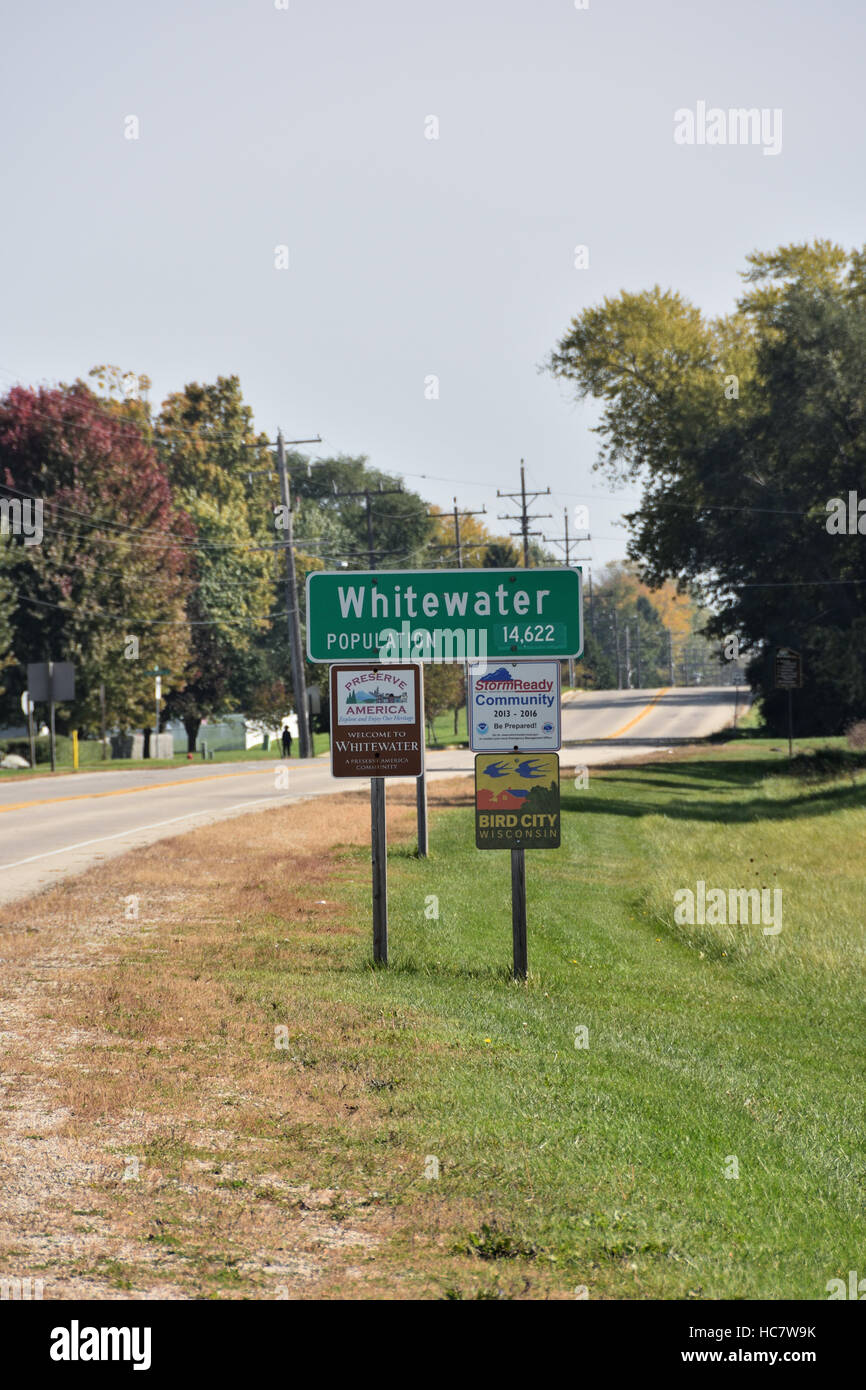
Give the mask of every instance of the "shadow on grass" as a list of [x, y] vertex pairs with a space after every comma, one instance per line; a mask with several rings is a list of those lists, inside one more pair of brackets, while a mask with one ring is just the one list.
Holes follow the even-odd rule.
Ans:
[[[668, 765], [659, 765], [657, 773], [648, 769], [637, 776], [624, 771], [604, 774], [604, 785], [651, 786], [658, 790], [692, 791], [695, 795], [688, 800], [671, 796], [671, 800], [645, 801], [633, 796], [620, 800], [576, 794], [562, 796], [563, 811], [636, 817], [661, 815], [677, 819], [736, 823], [803, 818], [866, 806], [866, 784], [850, 781], [852, 776], [866, 767], [866, 756], [853, 754], [844, 760], [828, 764], [821, 756], [795, 758], [791, 763], [753, 762], [723, 764], [713, 761], [677, 765], [676, 772]], [[769, 778], [791, 780], [792, 796], [771, 799], [761, 795], [739, 800], [727, 792], [754, 792]], [[726, 794], [723, 801], [706, 801], [707, 783], [713, 783]]]

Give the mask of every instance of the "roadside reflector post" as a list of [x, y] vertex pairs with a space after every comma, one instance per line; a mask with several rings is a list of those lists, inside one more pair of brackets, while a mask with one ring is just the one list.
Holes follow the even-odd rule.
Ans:
[[388, 956], [387, 877], [387, 857], [385, 807], [385, 779], [381, 777], [371, 777], [371, 835], [372, 869], [373, 945], [374, 962], [387, 964]]
[[513, 976], [515, 980], [526, 980], [528, 970], [526, 896], [525, 853], [524, 848], [512, 848], [511, 854], [512, 916], [513, 940]]
[[421, 774], [416, 780], [417, 826], [418, 857], [427, 857], [428, 853], [427, 795], [426, 784], [426, 774]]

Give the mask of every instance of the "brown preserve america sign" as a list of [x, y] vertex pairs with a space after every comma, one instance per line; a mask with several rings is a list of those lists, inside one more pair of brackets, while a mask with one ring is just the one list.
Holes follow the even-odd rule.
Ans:
[[414, 664], [346, 664], [332, 664], [330, 672], [331, 769], [333, 777], [365, 777], [420, 776], [423, 771], [423, 707], [421, 667]]

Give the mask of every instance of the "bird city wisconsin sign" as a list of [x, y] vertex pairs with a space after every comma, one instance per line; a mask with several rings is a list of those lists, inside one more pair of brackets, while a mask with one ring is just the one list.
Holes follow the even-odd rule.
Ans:
[[480, 569], [391, 572], [311, 572], [307, 578], [307, 647], [310, 661], [331, 662], [342, 658], [377, 661], [457, 661], [524, 656], [580, 656], [583, 643], [581, 577], [579, 569]]
[[483, 754], [475, 758], [476, 824], [476, 848], [481, 849], [505, 849], [556, 848], [560, 846], [560, 804], [559, 759], [556, 753], [525, 754], [521, 753], [507, 755]]

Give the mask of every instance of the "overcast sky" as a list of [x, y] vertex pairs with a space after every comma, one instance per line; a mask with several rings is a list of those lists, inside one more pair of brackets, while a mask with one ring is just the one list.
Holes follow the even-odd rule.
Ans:
[[[822, 235], [853, 246], [865, 242], [863, 154], [865, 0], [591, 0], [584, 11], [571, 0], [332, 0], [163, 0], [25, 4], [4, 6], [0, 87], [3, 105], [1, 386], [72, 379], [103, 361], [152, 376], [154, 403], [187, 382], [237, 372], [260, 429], [300, 437], [322, 433], [321, 453], [361, 453], [441, 505], [488, 509], [496, 526], [496, 489], [515, 491], [522, 456], [533, 488], [552, 488], [535, 510], [555, 514], [538, 525], [560, 536], [563, 507], [589, 503], [596, 566], [625, 553], [619, 517], [636, 499], [593, 474], [595, 413], [537, 368], [577, 311], [624, 288], [674, 287], [712, 314], [732, 307], [747, 252]], [[681, 145], [674, 142], [674, 111], [699, 104], [782, 110], [781, 152], [766, 155], [761, 145]], [[275, 247], [288, 246], [289, 269], [275, 269]], [[577, 245], [588, 247], [589, 268], [574, 268]], [[425, 380], [439, 377], [439, 399], [426, 399]]]

